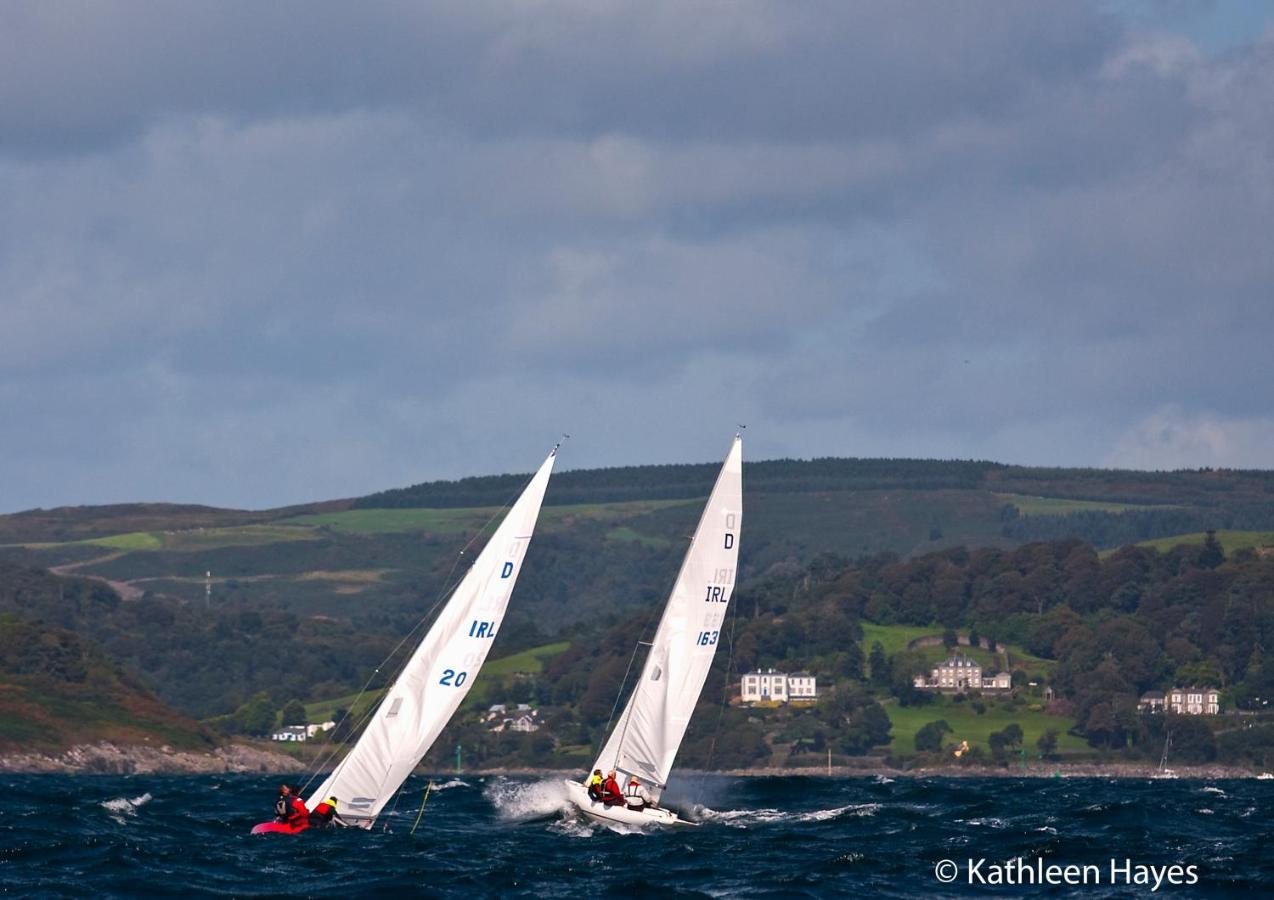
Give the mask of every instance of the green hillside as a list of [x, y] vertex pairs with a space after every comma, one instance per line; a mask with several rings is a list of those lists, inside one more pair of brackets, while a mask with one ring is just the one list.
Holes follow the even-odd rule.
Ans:
[[980, 746], [986, 751], [990, 734], [1016, 722], [1024, 732], [1023, 745], [1031, 761], [1037, 757], [1036, 742], [1046, 730], [1058, 732], [1057, 752], [1066, 755], [1091, 755], [1093, 751], [1082, 738], [1069, 733], [1076, 723], [1073, 718], [1050, 715], [1040, 710], [1027, 707], [1014, 708], [999, 702], [986, 703], [984, 712], [979, 714], [970, 702], [956, 703], [945, 697], [925, 706], [902, 707], [895, 703], [887, 703], [885, 708], [892, 725], [891, 753], [904, 757], [915, 755], [915, 733], [927, 723], [942, 720], [952, 727], [944, 739], [946, 745], [967, 740], [971, 746]]

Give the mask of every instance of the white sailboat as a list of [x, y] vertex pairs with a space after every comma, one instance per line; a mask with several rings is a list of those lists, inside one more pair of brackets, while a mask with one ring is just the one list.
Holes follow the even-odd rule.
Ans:
[[339, 817], [344, 823], [369, 829], [440, 734], [472, 686], [498, 632], [538, 518], [557, 450], [555, 445], [453, 593], [393, 684], [389, 687], [355, 746], [305, 802], [311, 810], [321, 801], [336, 796]]
[[588, 816], [603, 822], [640, 826], [683, 824], [675, 812], [657, 806], [711, 666], [736, 578], [742, 507], [742, 441], [736, 434], [700, 520], [654, 638], [641, 675], [623, 713], [593, 766], [605, 774], [614, 769], [621, 778], [621, 789], [632, 776], [639, 779], [651, 802], [643, 809], [632, 809], [624, 805], [608, 806], [589, 797], [585, 784], [567, 781], [569, 799]]

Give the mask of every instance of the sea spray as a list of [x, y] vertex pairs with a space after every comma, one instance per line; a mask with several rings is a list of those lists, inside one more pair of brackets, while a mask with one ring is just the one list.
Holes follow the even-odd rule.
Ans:
[[496, 777], [488, 782], [483, 790], [483, 794], [491, 803], [500, 819], [519, 822], [545, 818], [574, 807], [569, 800], [565, 784], [559, 776], [530, 782], [515, 780], [505, 777]]

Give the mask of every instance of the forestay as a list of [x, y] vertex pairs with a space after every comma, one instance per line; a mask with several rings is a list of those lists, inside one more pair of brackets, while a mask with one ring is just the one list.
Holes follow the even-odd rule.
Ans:
[[640, 679], [620, 719], [594, 766], [606, 772], [612, 769], [641, 778], [655, 801], [661, 794], [706, 679], [721, 633], [721, 628], [735, 582], [742, 511], [741, 438], [736, 435], [693, 538], [655, 636]]
[[370, 825], [432, 745], [470, 689], [498, 631], [538, 517], [557, 451], [553, 449], [464, 577], [394, 683], [389, 688], [358, 742], [306, 803], [311, 809], [320, 801], [335, 795], [341, 818], [351, 824]]

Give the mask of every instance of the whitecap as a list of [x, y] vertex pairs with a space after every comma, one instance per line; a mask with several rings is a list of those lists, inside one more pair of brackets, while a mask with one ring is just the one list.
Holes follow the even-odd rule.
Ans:
[[150, 802], [153, 798], [149, 792], [131, 799], [122, 797], [101, 802], [100, 806], [109, 812], [112, 818], [122, 825], [126, 822], [125, 816], [134, 816], [140, 807]]
[[855, 804], [843, 807], [797, 814], [794, 820], [802, 822], [812, 822], [825, 821], [838, 818], [842, 816], [859, 817], [866, 817], [873, 816], [882, 806], [877, 803], [868, 803], [866, 804]]
[[469, 783], [459, 779], [453, 779], [443, 783], [433, 785], [430, 792], [438, 792], [458, 787], [472, 787]]
[[550, 778], [531, 782], [517, 781], [497, 776], [483, 787], [483, 794], [496, 809], [499, 818], [510, 821], [524, 821], [542, 818], [574, 808], [569, 799], [565, 782], [560, 778]]
[[718, 811], [705, 807], [698, 808], [696, 812], [700, 821], [720, 823], [732, 827], [742, 828], [779, 822], [791, 821], [800, 822], [818, 822], [836, 819], [843, 816], [854, 817], [865, 817], [872, 816], [882, 808], [879, 803], [866, 803], [821, 810], [802, 812], [783, 811], [773, 808], [749, 809]]
[[702, 807], [697, 810], [698, 818], [702, 821], [717, 822], [731, 827], [744, 828], [754, 825], [782, 821], [789, 818], [790, 814], [773, 808], [751, 809], [717, 811], [706, 807]]

